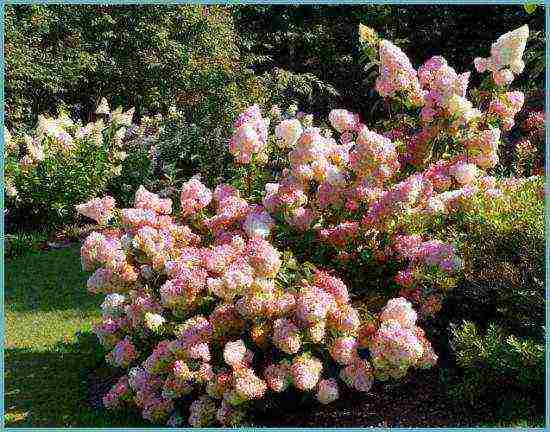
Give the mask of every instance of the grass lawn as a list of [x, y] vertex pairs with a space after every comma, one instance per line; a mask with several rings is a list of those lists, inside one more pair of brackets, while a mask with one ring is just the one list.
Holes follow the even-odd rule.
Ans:
[[101, 427], [136, 424], [136, 420], [132, 420], [101, 410], [95, 410], [86, 402], [87, 394], [86, 372], [92, 369], [97, 359], [97, 348], [89, 334], [93, 322], [99, 318], [102, 297], [89, 294], [86, 289], [87, 276], [81, 269], [78, 246], [70, 248], [37, 253], [9, 260], [5, 264], [5, 426], [46, 427]]

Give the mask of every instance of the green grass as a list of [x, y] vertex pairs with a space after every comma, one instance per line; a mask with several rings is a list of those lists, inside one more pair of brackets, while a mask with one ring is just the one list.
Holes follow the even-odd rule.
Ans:
[[137, 424], [138, 420], [101, 410], [94, 410], [87, 402], [87, 390], [86, 373], [92, 370], [97, 363], [99, 353], [93, 336], [89, 334], [92, 325], [100, 316], [101, 297], [89, 294], [86, 289], [86, 275], [81, 269], [78, 247], [27, 255], [6, 262], [5, 295], [6, 310], [5, 333], [5, 426], [44, 427], [100, 427]]

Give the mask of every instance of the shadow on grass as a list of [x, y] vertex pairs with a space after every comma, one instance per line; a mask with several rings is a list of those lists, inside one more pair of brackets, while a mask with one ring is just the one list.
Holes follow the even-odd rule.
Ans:
[[5, 349], [5, 426], [18, 427], [98, 427], [123, 426], [144, 426], [143, 420], [133, 414], [108, 411], [100, 406], [92, 406], [91, 399], [100, 400], [102, 395], [90, 396], [89, 375], [92, 371], [98, 373], [103, 353], [93, 334], [87, 333], [79, 336], [78, 341], [73, 344], [59, 343], [50, 350], [41, 352], [25, 349]]
[[68, 248], [35, 253], [9, 260], [5, 264], [5, 296], [6, 310], [11, 312], [64, 310], [76, 308], [83, 311], [97, 309], [102, 297], [90, 294], [86, 289], [87, 273], [82, 271], [79, 247], [75, 245]]

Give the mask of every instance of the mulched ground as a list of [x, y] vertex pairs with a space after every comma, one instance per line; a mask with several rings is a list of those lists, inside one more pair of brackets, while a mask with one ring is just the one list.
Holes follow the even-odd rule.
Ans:
[[[324, 406], [311, 399], [304, 401], [296, 394], [285, 393], [268, 404], [260, 406], [252, 412], [250, 419], [254, 427], [467, 427], [487, 423], [489, 419], [494, 417], [494, 407], [477, 404], [475, 409], [466, 406], [460, 407], [450, 401], [444, 385], [440, 382], [439, 369], [412, 371], [406, 383], [392, 385], [376, 383], [369, 394], [353, 393], [344, 389], [339, 400], [331, 404]], [[103, 367], [88, 374], [88, 402], [94, 409], [103, 409], [101, 398], [118, 379], [107, 368]]]
[[[315, 404], [304, 409], [285, 407], [284, 411], [275, 412], [271, 410], [261, 414], [257, 412], [255, 420], [258, 426], [273, 427], [277, 426], [286, 427], [454, 427], [475, 426], [488, 417], [478, 405], [476, 412], [457, 409], [449, 400], [446, 390], [440, 382], [438, 369], [423, 371], [416, 371], [411, 373], [406, 383], [395, 385], [376, 383], [368, 394], [344, 392], [339, 400], [326, 406]], [[280, 412], [286, 413], [283, 417]]]

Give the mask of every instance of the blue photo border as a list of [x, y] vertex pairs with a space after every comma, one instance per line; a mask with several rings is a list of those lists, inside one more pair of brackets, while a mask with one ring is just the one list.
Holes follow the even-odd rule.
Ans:
[[[494, 5], [522, 5], [532, 3], [545, 7], [546, 53], [545, 110], [546, 114], [545, 181], [545, 229], [546, 245], [545, 258], [546, 262], [545, 287], [546, 314], [545, 318], [546, 330], [546, 350], [545, 354], [546, 378], [545, 392], [546, 390], [545, 419], [546, 429], [550, 431], [550, 400], [548, 396], [550, 384], [549, 366], [550, 362], [549, 337], [550, 321], [549, 296], [550, 274], [549, 270], [550, 258], [550, 185], [549, 181], [550, 165], [550, 160], [547, 156], [550, 152], [550, 124], [548, 117], [550, 102], [550, 71], [548, 67], [550, 55], [549, 45], [550, 37], [548, 30], [550, 26], [550, 0], [538, 1], [504, 0], [444, 0], [374, 0], [369, 1], [343, 0], [334, 1], [328, 0], [298, 0], [294, 1], [280, 0], [263, 0], [225, 1], [207, 0], [199, 1], [193, 0], [183, 1], [145, 0], [67, 0], [63, 1], [49, 0], [26, 0], [12, 1], [1, 0], [0, 15], [0, 63], [2, 87], [0, 92], [1, 120], [2, 133], [0, 133], [0, 142], [3, 156], [4, 142], [4, 136], [3, 131], [5, 114], [4, 101], [4, 5], [21, 4], [91, 4], [114, 5], [149, 4], [217, 4], [224, 5], [247, 4], [281, 5], [296, 4], [346, 5], [361, 4], [383, 4], [404, 5], [438, 4], [453, 5], [475, 4]], [[2, 353], [0, 361], [0, 370], [2, 374], [2, 385], [0, 389], [0, 410], [2, 417], [0, 421], [1, 429], [9, 431], [57, 431], [64, 428], [5, 428], [4, 405], [4, 346], [5, 340], [4, 325], [5, 321], [4, 286], [4, 262], [5, 256], [4, 241], [1, 246], [0, 281], [2, 319], [0, 323], [0, 331], [2, 338], [0, 343]], [[179, 430], [186, 429], [198, 431], [218, 431], [224, 428], [203, 428], [199, 429], [183, 428], [153, 428], [69, 428], [80, 431], [140, 431], [163, 430]], [[306, 431], [362, 431], [364, 428], [235, 428], [235, 430], [245, 431], [259, 429], [265, 430]], [[0, 234], [4, 240], [4, 161], [2, 156], [1, 167], [0, 204], [2, 212], [0, 219]], [[411, 431], [445, 431], [449, 428], [393, 428]], [[452, 428], [461, 431], [505, 430], [513, 428]], [[368, 428], [375, 430], [387, 430], [390, 428]], [[534, 429], [532, 430], [543, 430], [543, 428]]]

